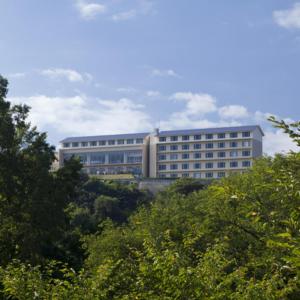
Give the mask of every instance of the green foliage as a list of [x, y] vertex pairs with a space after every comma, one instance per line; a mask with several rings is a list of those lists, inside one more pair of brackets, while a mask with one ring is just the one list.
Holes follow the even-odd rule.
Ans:
[[186, 195], [190, 194], [190, 193], [198, 191], [203, 189], [204, 188], [204, 184], [198, 180], [190, 178], [181, 178], [177, 180], [166, 190], [166, 193], [172, 193]]
[[[204, 189], [202, 184], [194, 180], [184, 179], [177, 182], [150, 202], [148, 195], [131, 186], [124, 186], [114, 182], [104, 182], [82, 176], [79, 184], [78, 162], [72, 160], [56, 173], [50, 173], [49, 168], [53, 158], [53, 149], [45, 141], [46, 136], [33, 129], [25, 122], [29, 108], [21, 106], [13, 107], [3, 99], [7, 92], [7, 82], [0, 78], [0, 257], [0, 299], [142, 299], [176, 299], [181, 300], [192, 299], [300, 299], [300, 153], [291, 153], [257, 160], [252, 169], [243, 174], [237, 174], [213, 183]], [[274, 123], [299, 144], [299, 123], [290, 124], [272, 119]], [[41, 266], [37, 264], [53, 257], [65, 263], [52, 261]]]
[[44, 259], [53, 257], [57, 241], [61, 240], [66, 223], [66, 217], [64, 210], [74, 195], [74, 188], [78, 181], [79, 177], [80, 164], [75, 161], [68, 162], [65, 167], [54, 173], [49, 172], [51, 165], [54, 160], [54, 148], [46, 142], [46, 134], [37, 132], [36, 128], [32, 127], [26, 121], [29, 110], [27, 106], [18, 105], [12, 106], [5, 99], [7, 92], [7, 81], [0, 76], [0, 264], [6, 264], [12, 259], [17, 258], [25, 261], [40, 262]]

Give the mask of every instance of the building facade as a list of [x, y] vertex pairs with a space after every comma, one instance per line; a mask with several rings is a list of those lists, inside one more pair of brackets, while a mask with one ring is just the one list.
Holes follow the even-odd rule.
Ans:
[[156, 178], [174, 178], [187, 177], [212, 179], [226, 176], [233, 172], [242, 172], [252, 166], [254, 159], [262, 155], [262, 142], [263, 132], [258, 125], [246, 126], [168, 131], [161, 131], [157, 130], [153, 133], [143, 133], [105, 136], [84, 137], [68, 138], [62, 141], [59, 156], [60, 165], [72, 156], [78, 156], [83, 164], [84, 170], [90, 174], [108, 174], [131, 173], [137, 176]]
[[124, 174], [129, 173], [138, 176], [146, 177], [148, 173], [148, 139], [149, 133], [138, 133], [134, 134], [113, 135], [101, 136], [79, 137], [66, 138], [61, 142], [59, 153], [59, 162], [61, 167], [66, 159], [67, 160], [73, 156], [79, 157], [85, 172], [89, 174]]

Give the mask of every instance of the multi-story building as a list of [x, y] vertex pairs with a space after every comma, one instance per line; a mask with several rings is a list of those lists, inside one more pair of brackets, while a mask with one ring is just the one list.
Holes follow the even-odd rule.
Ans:
[[61, 143], [61, 146], [59, 152], [59, 162], [61, 167], [66, 160], [73, 156], [79, 157], [83, 165], [83, 170], [89, 174], [111, 174], [130, 173], [139, 176], [147, 177], [148, 173], [148, 137], [149, 133], [137, 133], [133, 134], [112, 135], [98, 136], [74, 137], [64, 139]]
[[60, 166], [64, 160], [69, 158], [73, 155], [80, 157], [87, 174], [104, 174], [131, 173], [145, 177], [164, 178], [192, 177], [197, 178], [218, 178], [226, 176], [232, 172], [242, 172], [252, 166], [253, 159], [262, 155], [262, 142], [263, 132], [259, 126], [240, 126], [234, 127], [165, 131], [157, 130], [153, 133], [144, 133], [76, 138], [67, 138], [61, 142], [60, 157]]

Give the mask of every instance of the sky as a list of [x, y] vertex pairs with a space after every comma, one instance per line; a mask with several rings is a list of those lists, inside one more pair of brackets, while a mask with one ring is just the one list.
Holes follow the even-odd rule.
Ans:
[[259, 124], [264, 131], [264, 152], [268, 154], [296, 149], [294, 144], [279, 129], [274, 129], [266, 119], [270, 114], [290, 122], [300, 120], [300, 2], [285, 0], [125, 0], [0, 0], [0, 73], [10, 80], [8, 99], [13, 103], [26, 103], [31, 107], [30, 120], [41, 131], [47, 131], [49, 142], [56, 145], [66, 136], [79, 136], [152, 131], [156, 127], [165, 130]]

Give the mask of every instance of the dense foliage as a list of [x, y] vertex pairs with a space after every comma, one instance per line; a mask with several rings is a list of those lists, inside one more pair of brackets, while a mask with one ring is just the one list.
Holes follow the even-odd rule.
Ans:
[[[0, 268], [0, 299], [121, 299], [285, 299], [300, 299], [300, 153], [291, 153], [284, 155], [277, 155], [273, 158], [267, 157], [257, 160], [253, 168], [244, 174], [237, 174], [212, 183], [206, 188], [192, 180], [180, 180], [150, 202], [149, 196], [130, 186], [126, 187], [113, 182], [105, 183], [83, 177], [75, 182], [73, 176], [64, 184], [73, 188], [73, 196], [64, 191], [66, 205], [63, 211], [68, 221], [66, 229], [70, 239], [59, 240], [67, 255], [74, 256], [73, 261], [63, 256], [60, 262], [49, 256], [49, 263], [39, 263], [27, 257], [12, 254]], [[5, 211], [6, 206], [1, 204], [1, 232], [10, 228], [18, 232], [22, 227], [14, 216], [15, 212], [28, 216], [28, 223], [22, 218], [22, 226], [30, 224], [31, 212], [26, 201], [32, 198], [20, 197], [18, 206], [12, 202], [10, 211]], [[299, 123], [289, 125], [272, 119], [275, 124], [286, 131], [295, 141], [299, 141]], [[48, 205], [48, 198], [42, 196], [38, 207], [45, 215], [45, 222], [53, 222], [41, 206]], [[1, 247], [10, 254], [10, 239], [5, 240], [2, 233]], [[56, 196], [51, 201], [61, 201], [61, 195]], [[7, 196], [0, 189], [1, 201]], [[43, 175], [55, 178], [58, 174]], [[11, 193], [18, 195], [19, 188]], [[67, 166], [59, 172], [66, 173]], [[29, 180], [35, 173], [28, 173]], [[37, 228], [33, 227], [33, 238]], [[29, 202], [34, 208], [36, 202]], [[1, 169], [5, 166], [1, 159]], [[8, 198], [13, 202], [16, 197]], [[37, 189], [36, 193], [45, 193]], [[14, 180], [17, 173], [9, 180]], [[24, 168], [16, 163], [19, 169]], [[26, 181], [30, 190], [30, 182]]]

